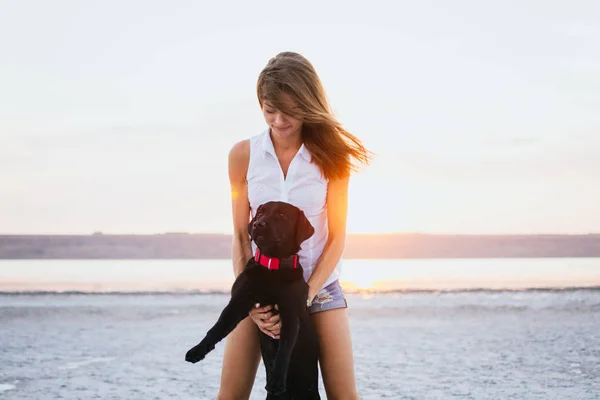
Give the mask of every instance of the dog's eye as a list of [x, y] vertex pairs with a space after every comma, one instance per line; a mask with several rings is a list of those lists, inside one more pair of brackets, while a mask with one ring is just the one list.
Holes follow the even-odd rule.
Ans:
[[284, 213], [280, 213], [279, 212], [278, 217], [283, 218], [287, 218], [285, 214]]

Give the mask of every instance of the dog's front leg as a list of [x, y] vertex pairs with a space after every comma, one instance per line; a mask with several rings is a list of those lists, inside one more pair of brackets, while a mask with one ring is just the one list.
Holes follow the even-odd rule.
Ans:
[[186, 353], [185, 360], [189, 362], [195, 363], [202, 360], [209, 352], [213, 350], [216, 344], [230, 333], [239, 323], [243, 319], [247, 316], [254, 302], [248, 293], [253, 293], [256, 280], [256, 271], [245, 269], [238, 277], [233, 284], [231, 292], [231, 298], [229, 302], [222, 312], [217, 322], [207, 333], [204, 339]]
[[257, 277], [257, 270], [246, 269], [237, 278], [232, 287], [230, 301], [221, 314], [217, 322], [207, 333], [206, 337], [216, 344], [234, 330], [237, 325], [245, 318], [248, 317], [249, 313], [255, 302], [253, 293], [257, 293], [257, 286], [260, 287], [260, 276]]
[[228, 304], [222, 312], [217, 322], [207, 333], [204, 339], [186, 353], [185, 360], [189, 362], [195, 363], [202, 360], [207, 354], [214, 349], [216, 344], [229, 334], [238, 325], [240, 321], [247, 317], [253, 302], [249, 299], [239, 299], [231, 299]]

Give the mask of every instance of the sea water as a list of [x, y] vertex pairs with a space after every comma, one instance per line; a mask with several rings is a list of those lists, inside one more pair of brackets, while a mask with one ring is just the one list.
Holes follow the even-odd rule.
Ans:
[[[361, 399], [600, 399], [600, 316], [600, 259], [498, 259], [490, 260], [353, 260], [344, 264], [343, 278], [347, 279], [350, 326], [352, 334], [357, 385]], [[218, 393], [224, 341], [200, 363], [192, 365], [184, 361], [185, 352], [199, 341], [215, 321], [228, 300], [227, 285], [232, 279], [230, 263], [222, 260], [124, 261], [0, 261], [0, 282], [5, 293], [0, 294], [0, 399], [214, 399]], [[251, 399], [265, 399], [265, 374], [260, 365]]]

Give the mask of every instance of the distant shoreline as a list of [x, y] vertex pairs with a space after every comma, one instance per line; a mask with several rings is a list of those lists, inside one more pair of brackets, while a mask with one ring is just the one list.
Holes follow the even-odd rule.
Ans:
[[[600, 257], [600, 234], [569, 235], [551, 234], [527, 235], [452, 235], [430, 234], [348, 234], [344, 258], [353, 259], [455, 258], [493, 258]], [[232, 236], [228, 234], [201, 234], [171, 233], [148, 235], [114, 235], [97, 233], [90, 235], [0, 235], [0, 259], [229, 259], [231, 255], [231, 246]]]

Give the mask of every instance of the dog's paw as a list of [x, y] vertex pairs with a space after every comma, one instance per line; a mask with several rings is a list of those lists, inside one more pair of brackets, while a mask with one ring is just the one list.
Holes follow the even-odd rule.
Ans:
[[185, 356], [185, 360], [188, 362], [195, 363], [200, 361], [204, 359], [206, 355], [209, 352], [214, 349], [214, 346], [211, 347], [201, 342], [197, 345], [188, 351]]

